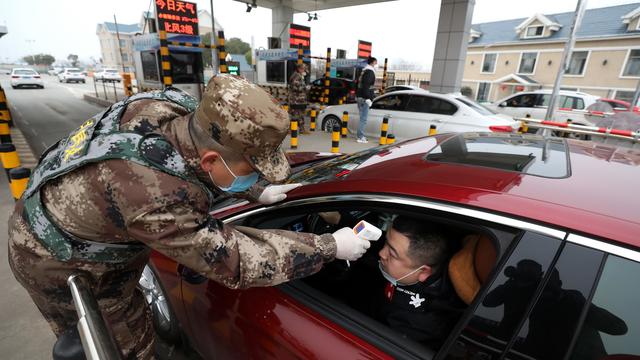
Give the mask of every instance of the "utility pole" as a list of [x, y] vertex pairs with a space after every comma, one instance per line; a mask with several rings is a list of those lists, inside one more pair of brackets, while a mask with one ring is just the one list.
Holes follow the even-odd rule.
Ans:
[[210, 0], [211, 14], [212, 27], [211, 32], [211, 44], [215, 46], [211, 48], [212, 58], [212, 62], [213, 74], [216, 75], [218, 71], [218, 63], [217, 44], [218, 46], [216, 31], [215, 26], [215, 22], [213, 4], [213, 0]]
[[[553, 116], [556, 101], [563, 76], [565, 72], [572, 53], [576, 38], [576, 34], [581, 23], [586, 7], [587, 0], [578, 0], [578, 1], [569, 38], [565, 45], [565, 47], [557, 74], [545, 117], [545, 120], [551, 120]], [[543, 135], [548, 135], [551, 131], [547, 129], [543, 131]]]
[[127, 72], [125, 70], [122, 49], [120, 42], [120, 38], [119, 34], [118, 25], [116, 18], [116, 16], [114, 13], [114, 20], [116, 29], [116, 33], [118, 42], [118, 46], [121, 59], [123, 73]]

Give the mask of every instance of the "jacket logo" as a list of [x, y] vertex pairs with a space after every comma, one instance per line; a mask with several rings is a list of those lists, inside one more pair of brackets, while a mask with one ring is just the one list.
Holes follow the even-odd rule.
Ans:
[[422, 303], [423, 302], [427, 299], [423, 298], [420, 298], [420, 296], [421, 295], [417, 294], [413, 296], [411, 296], [411, 301], [408, 303], [416, 308], [420, 307]]
[[87, 128], [91, 127], [94, 123], [94, 119], [90, 119], [81, 125], [79, 129], [75, 131], [75, 133], [69, 137], [70, 143], [64, 151], [64, 160], [65, 162], [69, 160], [69, 158], [77, 154], [82, 150], [89, 139], [87, 135]]

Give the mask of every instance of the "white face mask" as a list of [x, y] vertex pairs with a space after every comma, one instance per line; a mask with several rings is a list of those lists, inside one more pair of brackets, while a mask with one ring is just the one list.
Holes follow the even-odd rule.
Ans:
[[[410, 272], [398, 279], [396, 279], [391, 275], [385, 271], [380, 260], [379, 261], [379, 269], [385, 279], [391, 283], [394, 287], [397, 287], [398, 283], [403, 279], [417, 272], [422, 269], [424, 265]], [[403, 285], [413, 285], [417, 283], [419, 281], [417, 281], [411, 284], [400, 284]]]

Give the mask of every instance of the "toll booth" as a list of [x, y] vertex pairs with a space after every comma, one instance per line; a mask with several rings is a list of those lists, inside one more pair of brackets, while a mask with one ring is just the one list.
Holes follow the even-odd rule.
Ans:
[[[288, 86], [288, 80], [295, 70], [298, 56], [297, 49], [270, 49], [268, 50], [259, 50], [256, 57], [257, 81], [258, 85], [271, 86]], [[307, 49], [303, 54], [307, 56], [302, 61], [310, 68], [309, 52]], [[308, 84], [310, 75], [308, 72], [306, 81]]]
[[[203, 48], [174, 45], [169, 44], [169, 56], [174, 87], [180, 88], [200, 100], [204, 85], [204, 69], [202, 57]], [[153, 89], [163, 89], [160, 55], [160, 41], [158, 33], [150, 33], [133, 37], [134, 59], [137, 83], [141, 92]], [[197, 44], [201, 43], [200, 36], [174, 35], [169, 34], [167, 41], [172, 42], [177, 42]]]
[[355, 82], [358, 80], [363, 68], [367, 65], [366, 59], [331, 59], [331, 77], [348, 79]]

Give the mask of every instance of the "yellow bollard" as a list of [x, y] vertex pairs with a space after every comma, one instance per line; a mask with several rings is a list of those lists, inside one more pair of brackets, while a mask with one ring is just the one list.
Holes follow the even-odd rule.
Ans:
[[346, 138], [347, 136], [347, 129], [349, 117], [348, 111], [343, 111], [342, 121], [341, 134], [342, 138]]
[[19, 167], [9, 170], [10, 180], [10, 188], [15, 201], [19, 200], [26, 188], [28, 183], [31, 172], [28, 168]]
[[0, 144], [0, 160], [10, 183], [10, 179], [9, 170], [20, 167], [20, 161], [14, 145], [12, 144]]
[[386, 144], [389, 145], [394, 144], [395, 142], [395, 136], [393, 134], [389, 134], [388, 133], [387, 138]]
[[1, 85], [0, 86], [0, 121], [4, 121], [9, 123], [10, 126], [12, 121], [10, 110], [9, 112], [9, 110], [7, 101], [5, 93]]
[[332, 135], [332, 142], [331, 153], [338, 153], [340, 152], [339, 148], [340, 134], [341, 129], [339, 125], [334, 125]]
[[283, 104], [282, 107], [283, 110], [287, 112], [289, 111], [289, 106], [287, 104]]
[[12, 143], [12, 140], [10, 134], [9, 122], [7, 121], [0, 121], [0, 143]]
[[343, 100], [341, 97], [338, 101], [338, 105], [342, 105], [343, 104]]
[[387, 142], [387, 138], [388, 124], [389, 120], [387, 116], [383, 117], [383, 121], [381, 125], [381, 133], [379, 141], [379, 145], [385, 145]]
[[311, 109], [310, 114], [310, 131], [315, 131], [316, 127], [316, 121], [317, 113], [315, 109]]
[[431, 136], [436, 135], [437, 131], [436, 129], [436, 125], [430, 125], [429, 131], [428, 132], [428, 136]]
[[519, 129], [519, 132], [522, 133], [527, 133], [528, 131], [528, 125], [525, 121], [521, 121], [521, 125]]
[[291, 133], [291, 139], [290, 141], [291, 149], [297, 149], [298, 145], [298, 121], [293, 119], [290, 123]]

